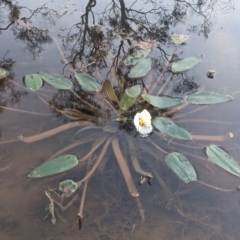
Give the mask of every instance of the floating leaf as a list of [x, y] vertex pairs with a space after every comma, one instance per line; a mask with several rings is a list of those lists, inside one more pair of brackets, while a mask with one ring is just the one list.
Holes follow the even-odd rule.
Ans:
[[10, 73], [6, 70], [2, 68], [0, 68], [0, 80], [6, 78], [9, 74]]
[[232, 96], [228, 95], [223, 95], [214, 93], [204, 92], [199, 92], [189, 95], [186, 97], [186, 101], [191, 104], [212, 104], [221, 103], [229, 101], [233, 99]]
[[149, 49], [142, 50], [138, 50], [132, 54], [130, 55], [123, 61], [126, 66], [133, 65], [134, 65], [141, 60], [145, 58], [150, 54], [151, 50], [151, 48], [147, 48]]
[[33, 178], [37, 178], [49, 176], [63, 172], [68, 170], [72, 168], [78, 164], [78, 159], [73, 155], [64, 155], [59, 157], [45, 163], [44, 163], [32, 171], [28, 176], [29, 177]]
[[43, 82], [40, 76], [38, 75], [40, 74], [29, 74], [31, 75], [26, 75], [24, 79], [24, 82], [27, 88], [34, 91], [37, 90], [38, 90], [42, 87], [43, 83]]
[[90, 76], [79, 72], [75, 72], [75, 77], [76, 79], [79, 83], [83, 89], [84, 90], [88, 92], [96, 92], [101, 90], [101, 85], [95, 80], [96, 79]]
[[165, 97], [155, 96], [147, 94], [143, 94], [141, 95], [143, 99], [152, 105], [159, 108], [166, 108], [170, 107], [175, 106], [181, 103], [182, 101], [181, 99], [169, 97]]
[[201, 62], [201, 58], [197, 57], [187, 57], [189, 58], [185, 58], [179, 61], [172, 64], [172, 72], [176, 73], [185, 71], [190, 69], [200, 62]]
[[226, 152], [217, 146], [215, 145], [211, 145], [206, 148], [206, 153], [208, 157], [212, 162], [228, 172], [239, 177], [240, 177], [240, 167], [238, 163]]
[[165, 159], [169, 167], [173, 170], [176, 175], [186, 183], [188, 183], [191, 181], [195, 181], [197, 180], [197, 176], [195, 171], [193, 167], [186, 157], [181, 154], [177, 152], [173, 152], [169, 154], [168, 154]]
[[184, 140], [192, 140], [192, 138], [190, 134], [185, 130], [184, 129], [179, 127], [173, 122], [170, 119], [161, 117], [156, 117], [153, 121], [153, 125], [161, 132], [165, 134], [174, 138], [176, 138]]
[[141, 89], [140, 85], [136, 85], [132, 87], [126, 89], [125, 92], [127, 94], [131, 97], [135, 97], [135, 98], [139, 96], [140, 95]]
[[189, 35], [177, 34], [173, 34], [171, 37], [171, 38], [173, 42], [173, 43], [177, 44], [181, 44], [187, 41], [189, 37]]
[[72, 82], [68, 79], [60, 75], [55, 74], [51, 74], [42, 72], [39, 72], [40, 77], [45, 81], [52, 86], [57, 89], [62, 89], [67, 90], [72, 88], [73, 86]]
[[64, 196], [69, 197], [78, 189], [78, 185], [75, 181], [71, 180], [65, 180], [59, 183], [59, 191], [61, 191], [62, 192]]
[[129, 74], [129, 78], [139, 78], [143, 77], [150, 71], [152, 66], [152, 62], [151, 58], [146, 58], [141, 60], [131, 69], [131, 70]]
[[103, 82], [102, 90], [106, 97], [107, 97], [111, 100], [117, 102], [118, 102], [118, 97], [116, 95], [111, 82], [107, 79]]

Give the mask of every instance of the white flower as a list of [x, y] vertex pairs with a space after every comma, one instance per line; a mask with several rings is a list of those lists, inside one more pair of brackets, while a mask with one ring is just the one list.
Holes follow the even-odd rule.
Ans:
[[134, 118], [134, 124], [137, 130], [140, 134], [142, 137], [146, 137], [152, 132], [153, 128], [151, 124], [151, 116], [149, 112], [145, 109], [141, 112], [136, 114]]

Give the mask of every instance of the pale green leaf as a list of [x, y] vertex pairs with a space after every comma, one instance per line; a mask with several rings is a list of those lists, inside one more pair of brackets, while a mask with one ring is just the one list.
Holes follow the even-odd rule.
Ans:
[[147, 94], [143, 94], [141, 95], [143, 99], [152, 105], [159, 108], [166, 108], [170, 107], [175, 106], [181, 103], [182, 101], [181, 99], [169, 97], [160, 96], [156, 96]]
[[200, 62], [201, 62], [201, 58], [197, 57], [187, 57], [189, 58], [185, 58], [179, 61], [172, 64], [172, 71], [173, 73], [177, 73], [185, 71], [190, 69], [196, 65]]
[[204, 92], [199, 92], [189, 95], [186, 97], [186, 101], [191, 104], [212, 104], [221, 103], [229, 101], [233, 99], [232, 96], [228, 95], [223, 95], [214, 93]]
[[191, 181], [196, 181], [197, 179], [197, 175], [193, 167], [186, 157], [181, 154], [177, 152], [172, 152], [167, 155], [165, 159], [168, 165], [180, 179], [182, 179], [185, 183], [189, 183]]
[[27, 88], [34, 91], [37, 90], [38, 90], [42, 87], [43, 83], [42, 78], [38, 75], [40, 74], [29, 74], [31, 75], [26, 75], [24, 79], [24, 82]]
[[57, 89], [66, 90], [71, 89], [73, 86], [72, 82], [68, 79], [60, 75], [55, 74], [51, 74], [42, 72], [39, 72], [40, 77], [45, 81], [52, 86]]
[[124, 93], [119, 103], [119, 107], [123, 110], [126, 110], [130, 107], [135, 103], [137, 98], [129, 96], [128, 94]]
[[9, 73], [6, 69], [0, 68], [0, 80], [6, 78], [9, 74]]
[[126, 89], [125, 92], [127, 94], [131, 97], [135, 98], [139, 96], [141, 91], [141, 89], [140, 85], [136, 85], [132, 87]]
[[239, 177], [240, 177], [240, 167], [238, 163], [226, 152], [217, 146], [215, 145], [211, 145], [206, 148], [206, 152], [208, 157], [212, 162], [228, 172]]
[[133, 65], [134, 65], [141, 60], [145, 58], [150, 54], [151, 50], [151, 48], [147, 48], [149, 49], [142, 50], [138, 50], [130, 55], [123, 61], [126, 66]]
[[49, 176], [63, 172], [64, 172], [72, 168], [78, 164], [78, 159], [73, 155], [64, 155], [59, 157], [44, 163], [32, 171], [28, 176], [29, 177], [33, 178], [37, 178]]
[[97, 92], [101, 90], [101, 86], [96, 80], [96, 79], [90, 76], [79, 72], [75, 72], [75, 77], [79, 84], [81, 85], [82, 89], [88, 92]]
[[177, 44], [181, 44], [187, 41], [189, 37], [189, 35], [177, 34], [173, 34], [171, 37], [173, 43]]
[[152, 66], [152, 62], [151, 58], [146, 58], [141, 60], [130, 70], [129, 77], [130, 78], [139, 78], [143, 77], [151, 70]]
[[78, 189], [78, 185], [75, 181], [71, 180], [65, 180], [59, 183], [59, 191], [61, 191], [62, 192], [64, 196], [69, 197]]
[[161, 132], [171, 137], [184, 140], [192, 140], [192, 138], [190, 134], [185, 130], [176, 125], [176, 124], [169, 119], [167, 118], [159, 117], [155, 117], [153, 121], [153, 125]]

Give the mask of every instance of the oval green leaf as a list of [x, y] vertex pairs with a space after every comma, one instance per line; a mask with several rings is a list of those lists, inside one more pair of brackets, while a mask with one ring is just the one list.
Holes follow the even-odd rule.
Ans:
[[197, 57], [187, 57], [189, 58], [185, 58], [179, 61], [172, 64], [172, 71], [173, 73], [177, 73], [185, 71], [190, 69], [196, 65], [200, 62], [201, 62], [201, 58]]
[[188, 183], [191, 181], [195, 181], [197, 180], [197, 176], [196, 172], [191, 164], [187, 159], [186, 157], [181, 154], [177, 152], [172, 152], [166, 156], [165, 160], [168, 165], [175, 174], [186, 183]]
[[190, 134], [185, 130], [176, 125], [176, 124], [169, 119], [167, 118], [160, 117], [156, 117], [153, 121], [153, 125], [161, 132], [171, 137], [183, 140], [192, 140], [192, 138]]
[[97, 92], [101, 90], [101, 85], [95, 80], [96, 79], [90, 76], [79, 72], [75, 72], [75, 77], [79, 84], [81, 85], [82, 89], [88, 92]]
[[31, 75], [26, 75], [24, 78], [24, 82], [26, 87], [29, 89], [34, 91], [38, 90], [42, 87], [43, 83], [42, 78], [38, 75], [40, 74], [29, 74]]
[[64, 155], [59, 157], [45, 163], [44, 163], [32, 171], [28, 176], [28, 177], [35, 178], [39, 178], [49, 176], [63, 172], [64, 172], [72, 168], [78, 164], [78, 159], [73, 155]]
[[73, 86], [72, 82], [68, 79], [60, 75], [55, 74], [51, 74], [42, 72], [39, 72], [40, 77], [45, 81], [52, 86], [57, 89], [61, 89], [66, 90], [71, 89]]
[[206, 153], [208, 157], [212, 162], [228, 172], [236, 176], [240, 177], [240, 167], [238, 163], [226, 152], [217, 146], [215, 145], [211, 145], [206, 148]]
[[189, 37], [189, 35], [177, 34], [173, 34], [171, 37], [173, 43], [177, 44], [181, 44], [187, 41]]
[[138, 50], [132, 54], [130, 55], [123, 61], [126, 66], [134, 65], [140, 61], [141, 60], [145, 58], [150, 54], [151, 50], [151, 48], [147, 48], [149, 49], [142, 50]]
[[131, 69], [131, 70], [129, 74], [129, 78], [139, 78], [143, 77], [150, 71], [152, 66], [152, 62], [151, 58], [146, 58], [141, 60]]
[[0, 68], [0, 80], [6, 78], [9, 74], [9, 73], [6, 69]]
[[130, 107], [135, 103], [137, 98], [133, 97], [130, 97], [128, 94], [124, 93], [119, 103], [119, 108], [120, 106], [121, 110], [126, 110]]
[[186, 99], [187, 102], [191, 104], [214, 104], [221, 103], [229, 101], [233, 99], [232, 96], [228, 95], [223, 95], [214, 93], [204, 92], [198, 92], [187, 96]]
[[128, 88], [125, 90], [125, 93], [131, 97], [136, 98], [140, 95], [141, 91], [141, 86], [139, 85], [135, 85], [135, 86]]
[[178, 105], [182, 102], [182, 100], [177, 98], [167, 97], [156, 96], [147, 94], [143, 94], [141, 95], [143, 99], [152, 105], [156, 107], [161, 108], [161, 109], [170, 107]]
[[62, 192], [64, 196], [69, 197], [78, 189], [78, 185], [75, 181], [71, 180], [65, 180], [59, 183], [59, 191], [61, 191]]

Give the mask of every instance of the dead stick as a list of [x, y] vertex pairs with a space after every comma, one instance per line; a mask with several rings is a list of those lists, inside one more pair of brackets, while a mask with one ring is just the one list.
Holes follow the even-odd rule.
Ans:
[[165, 117], [166, 117], [175, 113], [183, 109], [189, 105], [188, 103], [182, 103], [182, 104], [166, 112], [161, 115]]
[[130, 194], [134, 197], [138, 197], [139, 195], [139, 194], [133, 181], [131, 174], [124, 158], [120, 149], [118, 139], [114, 139], [112, 142], [112, 145], [114, 153], [116, 157], [121, 170], [128, 188]]

